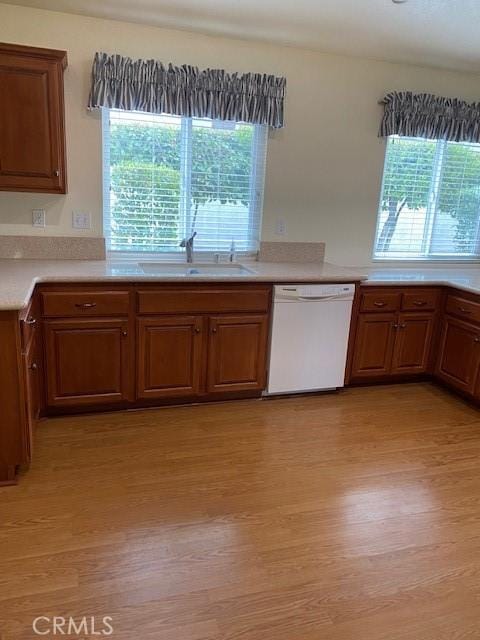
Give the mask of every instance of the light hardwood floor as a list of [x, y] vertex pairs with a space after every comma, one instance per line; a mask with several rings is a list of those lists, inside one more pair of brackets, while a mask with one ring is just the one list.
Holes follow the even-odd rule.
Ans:
[[52, 419], [41, 423], [37, 434], [35, 462], [18, 486], [0, 491], [0, 635], [2, 640], [34, 638], [31, 620], [37, 616], [112, 616], [115, 639], [170, 640], [459, 640], [480, 638], [480, 412], [429, 383], [352, 389], [339, 394]]

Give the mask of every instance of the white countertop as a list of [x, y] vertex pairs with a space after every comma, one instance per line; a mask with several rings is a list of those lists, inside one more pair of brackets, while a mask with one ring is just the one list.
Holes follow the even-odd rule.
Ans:
[[0, 310], [17, 310], [23, 308], [28, 302], [37, 283], [100, 282], [265, 282], [278, 283], [301, 282], [350, 282], [361, 281], [365, 285], [445, 285], [480, 294], [480, 267], [393, 268], [385, 267], [347, 268], [326, 263], [320, 264], [304, 263], [273, 263], [247, 262], [243, 263], [253, 273], [238, 275], [221, 275], [209, 274], [187, 275], [179, 274], [173, 275], [145, 273], [136, 262], [89, 261], [67, 260], [63, 261], [10, 259], [12, 260], [0, 260]]
[[247, 262], [243, 263], [252, 273], [239, 275], [230, 274], [226, 275], [207, 274], [189, 275], [178, 274], [174, 275], [147, 273], [135, 262], [88, 261], [70, 260], [63, 261], [10, 259], [0, 261], [0, 310], [17, 310], [22, 308], [28, 303], [35, 285], [39, 283], [100, 282], [224, 282], [270, 282], [274, 283], [305, 282], [354, 282], [366, 278], [365, 270], [349, 269], [325, 263], [321, 264], [275, 263]]
[[455, 287], [462, 290], [480, 294], [480, 265], [478, 266], [462, 267], [408, 268], [373, 267], [361, 269], [367, 276], [367, 280], [361, 284], [374, 286], [387, 285], [439, 285]]

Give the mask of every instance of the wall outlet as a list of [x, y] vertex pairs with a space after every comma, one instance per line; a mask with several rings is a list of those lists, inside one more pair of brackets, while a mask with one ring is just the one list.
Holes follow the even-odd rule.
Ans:
[[285, 236], [286, 234], [286, 220], [282, 218], [280, 218], [276, 220], [275, 230], [275, 234], [278, 235]]
[[40, 227], [44, 228], [46, 225], [46, 214], [45, 209], [33, 209], [32, 212], [32, 225], [35, 227]]
[[72, 211], [72, 227], [76, 229], [91, 229], [91, 215], [89, 212], [77, 211]]

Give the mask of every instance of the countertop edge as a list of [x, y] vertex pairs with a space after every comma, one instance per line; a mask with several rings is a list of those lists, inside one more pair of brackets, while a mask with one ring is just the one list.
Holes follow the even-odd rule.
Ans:
[[131, 284], [150, 283], [172, 283], [183, 284], [206, 283], [251, 284], [260, 283], [264, 284], [293, 283], [339, 283], [352, 282], [356, 283], [365, 282], [368, 276], [364, 274], [357, 274], [348, 273], [344, 275], [306, 276], [294, 275], [287, 278], [256, 274], [251, 276], [247, 275], [237, 276], [183, 276], [179, 275], [165, 276], [136, 274], [131, 276], [119, 275], [74, 276], [68, 275], [40, 275], [32, 277], [31, 281], [22, 298], [8, 303], [0, 303], [0, 312], [20, 311], [26, 308], [30, 301], [36, 286], [42, 284], [109, 283], [110, 282]]

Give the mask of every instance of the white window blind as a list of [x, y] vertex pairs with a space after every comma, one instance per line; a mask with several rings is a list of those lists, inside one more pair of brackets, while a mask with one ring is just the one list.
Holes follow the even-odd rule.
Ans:
[[392, 136], [388, 137], [375, 243], [374, 258], [390, 259], [477, 259], [479, 255], [480, 187], [480, 145], [415, 138]]
[[258, 250], [263, 199], [267, 130], [265, 126], [104, 109], [103, 114], [104, 179], [104, 228], [108, 249], [112, 251], [157, 252], [183, 251], [179, 246], [182, 239], [196, 230], [195, 249], [208, 252], [229, 251], [233, 239], [238, 252], [249, 253]]

